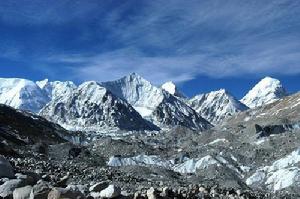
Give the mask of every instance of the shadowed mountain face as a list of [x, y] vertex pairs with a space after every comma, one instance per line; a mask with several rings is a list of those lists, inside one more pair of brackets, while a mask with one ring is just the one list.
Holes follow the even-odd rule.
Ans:
[[77, 87], [74, 83], [69, 81], [63, 82], [58, 81], [50, 82], [46, 80], [35, 82], [26, 79], [10, 78], [0, 78], [0, 102], [18, 109], [39, 112], [43, 116], [54, 122], [58, 123], [69, 130], [75, 130], [101, 132], [106, 132], [122, 130], [132, 131], [141, 130], [150, 130], [169, 129], [177, 126], [181, 126], [196, 130], [204, 131], [212, 127], [212, 125], [218, 125], [235, 114], [244, 111], [249, 108], [241, 102], [249, 104], [249, 106], [254, 107], [273, 102], [285, 96], [286, 92], [279, 80], [268, 77], [261, 80], [240, 102], [226, 90], [222, 89], [208, 93], [197, 95], [190, 99], [185, 98], [183, 94], [177, 89], [174, 83], [168, 82], [160, 88], [153, 85], [135, 72], [118, 80], [114, 81], [99, 83], [93, 82], [85, 82]]
[[40, 114], [48, 119], [61, 125], [68, 129], [75, 130], [101, 132], [103, 128], [112, 130], [116, 129], [125, 130], [159, 130], [157, 127], [141, 117], [130, 104], [114, 95], [108, 90], [95, 82], [85, 82], [72, 92], [66, 95], [54, 99], [41, 110]]
[[67, 141], [64, 137], [68, 137], [70, 133], [58, 125], [50, 122], [43, 118], [34, 114], [17, 110], [12, 108], [5, 105], [0, 105], [0, 131], [1, 131], [0, 135], [1, 141], [6, 140], [4, 141], [10, 142], [14, 144], [32, 144], [40, 142], [45, 142], [50, 144], [66, 142]]
[[140, 76], [134, 73], [115, 81], [107, 82], [101, 84], [114, 94], [125, 100], [129, 103], [145, 118], [162, 128], [169, 128], [177, 125], [182, 126], [196, 130], [203, 130], [207, 129], [211, 127], [210, 123], [204, 119], [194, 110], [190, 107], [184, 102], [166, 91], [151, 84], [151, 83]]

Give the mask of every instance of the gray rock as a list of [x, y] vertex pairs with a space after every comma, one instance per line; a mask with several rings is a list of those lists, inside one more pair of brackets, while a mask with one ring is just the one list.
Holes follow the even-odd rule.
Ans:
[[16, 188], [13, 192], [13, 199], [34, 199], [33, 188], [33, 187], [29, 185], [29, 186], [22, 187], [20, 188]]
[[121, 189], [118, 187], [114, 185], [109, 185], [108, 187], [100, 192], [100, 197], [105, 198], [113, 198], [117, 197], [121, 195]]
[[95, 184], [89, 188], [89, 191], [92, 192], [100, 192], [109, 186], [109, 183], [105, 181], [101, 182]]
[[38, 181], [36, 185], [33, 186], [34, 198], [37, 199], [43, 199], [47, 198], [49, 193], [51, 190], [50, 185], [46, 182], [41, 180], [39, 181]]
[[14, 172], [12, 167], [8, 160], [7, 160], [2, 156], [0, 156], [0, 178], [6, 177], [11, 178], [15, 177], [14, 176]]
[[146, 194], [148, 198], [149, 199], [157, 199], [157, 190], [155, 188], [151, 187], [152, 188], [148, 189]]
[[67, 199], [83, 199], [86, 197], [79, 191], [74, 190], [67, 188], [55, 188], [51, 190], [48, 195], [48, 199], [58, 199], [62, 198]]
[[26, 175], [20, 173], [16, 173], [15, 176], [18, 180], [19, 179], [23, 180], [26, 184], [30, 185], [34, 185], [36, 182], [36, 181], [32, 176]]
[[7, 181], [3, 184], [0, 187], [0, 197], [6, 197], [11, 196], [14, 190], [15, 189], [19, 187], [24, 186], [24, 184], [22, 180], [20, 179], [14, 179]]

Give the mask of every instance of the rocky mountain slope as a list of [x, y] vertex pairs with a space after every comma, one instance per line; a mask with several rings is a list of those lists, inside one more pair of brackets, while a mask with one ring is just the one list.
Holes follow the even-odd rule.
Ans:
[[66, 93], [62, 96], [54, 99], [50, 102], [41, 110], [40, 115], [56, 123], [57, 123], [70, 130], [92, 131], [101, 132], [104, 130], [117, 130], [121, 129], [128, 130], [156, 130], [157, 128], [141, 117], [130, 104], [114, 95], [108, 90], [95, 82], [85, 82], [72, 92]]
[[252, 88], [241, 100], [241, 102], [248, 106], [248, 107], [253, 108], [264, 105], [270, 103], [271, 103], [288, 95], [287, 91], [285, 89], [279, 80], [269, 77], [265, 77]]
[[210, 122], [215, 125], [221, 122], [225, 119], [239, 112], [244, 111], [248, 109], [248, 107], [240, 102], [232, 96], [229, 92], [224, 89], [220, 89], [222, 90], [214, 91], [209, 93], [197, 95], [187, 101], [188, 104], [195, 110], [204, 118]]
[[212, 126], [204, 119], [194, 110], [182, 101], [165, 91], [152, 85], [152, 84], [137, 74], [134, 73], [115, 81], [107, 82], [102, 83], [103, 86], [119, 97], [125, 100], [129, 103], [145, 118], [157, 125], [163, 128], [179, 125], [181, 126], [185, 126], [192, 129], [197, 129], [202, 130], [207, 129]]
[[[34, 144], [41, 142], [50, 144], [67, 142], [67, 140], [77, 142], [75, 137], [81, 134], [74, 133], [72, 134], [58, 125], [52, 123], [41, 117], [31, 113], [17, 110], [11, 107], [4, 105], [0, 105], [0, 139], [1, 143], [8, 146], [12, 145], [18, 147], [23, 145]], [[2, 146], [0, 147], [0, 152], [6, 148]], [[77, 140], [81, 137], [79, 136]]]
[[[99, 83], [114, 95], [130, 104], [143, 118], [148, 120], [149, 125], [158, 126], [161, 128], [172, 128], [175, 126], [184, 126], [196, 130], [204, 130], [211, 127], [210, 123], [216, 125], [238, 112], [244, 111], [248, 108], [223, 89], [205, 94], [195, 96], [191, 99], [187, 99], [177, 88], [175, 84], [171, 82], [167, 82], [159, 88], [153, 85], [148, 81], [134, 73], [125, 77], [115, 81]], [[79, 90], [74, 83], [69, 81], [63, 82], [58, 81], [50, 82], [46, 80], [35, 82], [23, 79], [2, 78], [0, 81], [0, 103], [1, 103], [23, 110], [28, 110], [34, 112], [38, 112], [43, 108], [51, 101], [52, 105], [65, 100], [66, 96], [71, 96]], [[266, 77], [259, 82], [241, 101], [247, 104], [252, 108], [273, 102], [287, 95], [286, 91], [278, 80], [268, 77]], [[75, 122], [67, 123], [57, 119], [52, 108], [52, 113], [46, 113], [44, 108], [43, 115], [51, 115], [51, 118], [68, 128], [77, 129], [81, 129], [82, 125], [88, 124], [87, 119], [81, 124]], [[100, 113], [93, 110], [84, 110], [91, 114], [89, 116], [91, 121], [98, 125], [99, 121], [109, 117], [102, 115], [99, 120], [100, 114], [106, 114], [104, 112]], [[102, 122], [97, 129], [103, 128], [101, 130], [113, 129], [117, 126], [125, 126], [116, 123], [117, 119], [115, 122]], [[130, 118], [131, 110], [130, 108], [121, 114], [130, 114], [125, 117]], [[136, 127], [129, 125], [133, 130], [140, 129], [140, 127]], [[102, 104], [103, 109], [105, 105], [110, 106], [110, 104]], [[79, 127], [73, 126], [76, 124], [80, 125]], [[95, 125], [92, 129], [96, 129]], [[109, 107], [104, 108], [109, 110]], [[127, 127], [126, 130], [131, 130]]]
[[1, 104], [5, 104], [18, 109], [27, 110], [34, 112], [37, 112], [50, 100], [48, 96], [33, 82], [29, 80], [16, 78], [0, 78], [0, 102]]

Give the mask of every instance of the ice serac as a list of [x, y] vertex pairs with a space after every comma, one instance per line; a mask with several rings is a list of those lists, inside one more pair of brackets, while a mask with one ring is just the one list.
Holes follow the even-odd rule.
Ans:
[[189, 100], [188, 99], [188, 104], [195, 110], [204, 118], [213, 124], [217, 124], [221, 122], [225, 119], [237, 113], [248, 109], [248, 107], [239, 101], [228, 92], [224, 89], [219, 89], [221, 90], [211, 92], [209, 93], [197, 95]]
[[180, 91], [179, 90], [175, 84], [171, 81], [165, 83], [160, 87], [164, 90], [177, 97], [182, 98], [186, 98], [186, 96]]
[[54, 122], [59, 124], [69, 130], [91, 131], [100, 132], [104, 130], [116, 130], [120, 129], [125, 130], [156, 130], [155, 126], [151, 124], [140, 116], [130, 104], [114, 95], [96, 82], [90, 81], [92, 82], [86, 82], [82, 84], [76, 89], [60, 97], [54, 98], [41, 110], [40, 115], [41, 115]]
[[164, 90], [153, 85], [151, 83], [135, 73], [133, 73], [120, 79], [115, 81], [105, 82], [101, 84], [116, 95], [125, 100], [129, 103], [145, 118], [162, 128], [166, 128], [177, 125], [187, 127], [192, 129], [203, 130], [212, 127], [210, 123], [204, 119], [194, 110], [181, 100], [178, 99]]
[[40, 88], [37, 84], [29, 80], [16, 78], [0, 78], [0, 103], [3, 104], [19, 109], [26, 110], [34, 112], [38, 112], [50, 99], [49, 98]]
[[288, 95], [287, 91], [285, 89], [279, 80], [269, 77], [265, 77], [250, 90], [241, 100], [241, 102], [248, 106], [248, 107], [253, 108], [257, 107], [271, 103]]

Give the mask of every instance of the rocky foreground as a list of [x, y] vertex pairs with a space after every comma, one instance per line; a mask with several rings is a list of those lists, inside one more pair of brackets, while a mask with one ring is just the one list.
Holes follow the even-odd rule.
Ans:
[[[33, 158], [11, 158], [10, 162], [2, 156], [0, 156], [0, 198], [26, 199], [37, 198], [41, 199], [76, 198], [136, 198], [146, 198], [150, 199], [161, 198], [246, 198], [266, 198], [270, 196], [269, 194], [235, 189], [223, 189], [216, 186], [210, 186], [198, 184], [192, 184], [182, 187], [178, 187], [166, 186], [162, 181], [158, 184], [150, 182], [145, 186], [137, 186], [137, 190], [127, 190], [118, 185], [118, 182], [114, 183], [115, 175], [120, 175], [116, 180], [138, 181], [138, 179], [132, 179], [129, 175], [124, 175], [105, 168], [102, 172], [93, 171], [101, 176], [97, 182], [97, 178], [87, 184], [80, 184], [69, 183], [73, 177], [78, 178], [83, 173], [82, 177], [86, 174], [86, 170], [80, 170], [75, 167], [69, 167], [61, 165], [54, 165], [46, 161], [37, 161]], [[66, 164], [72, 164], [71, 160]], [[30, 170], [21, 169], [24, 167]], [[10, 163], [14, 164], [14, 168]]]
[[[96, 150], [89, 147], [81, 147], [68, 143], [49, 145], [39, 143], [29, 146], [18, 147], [14, 149], [10, 149], [7, 145], [2, 146], [2, 149], [13, 152], [14, 155], [0, 156], [0, 197], [5, 198], [23, 199], [28, 198], [52, 199], [65, 198], [147, 198], [151, 199], [158, 198], [257, 198], [295, 198], [295, 195], [277, 192], [276, 194], [259, 191], [254, 191], [250, 189], [228, 188], [215, 182], [197, 183], [197, 180], [190, 180], [188, 175], [175, 174], [161, 168], [152, 167], [129, 166], [124, 169], [107, 166], [104, 156]], [[101, 149], [105, 151], [104, 147], [109, 147], [102, 145]], [[157, 179], [157, 176], [162, 176], [162, 179]], [[104, 153], [112, 153], [112, 151], [107, 151]], [[124, 153], [126, 153], [126, 147], [124, 147]], [[98, 142], [97, 146], [101, 146]]]

